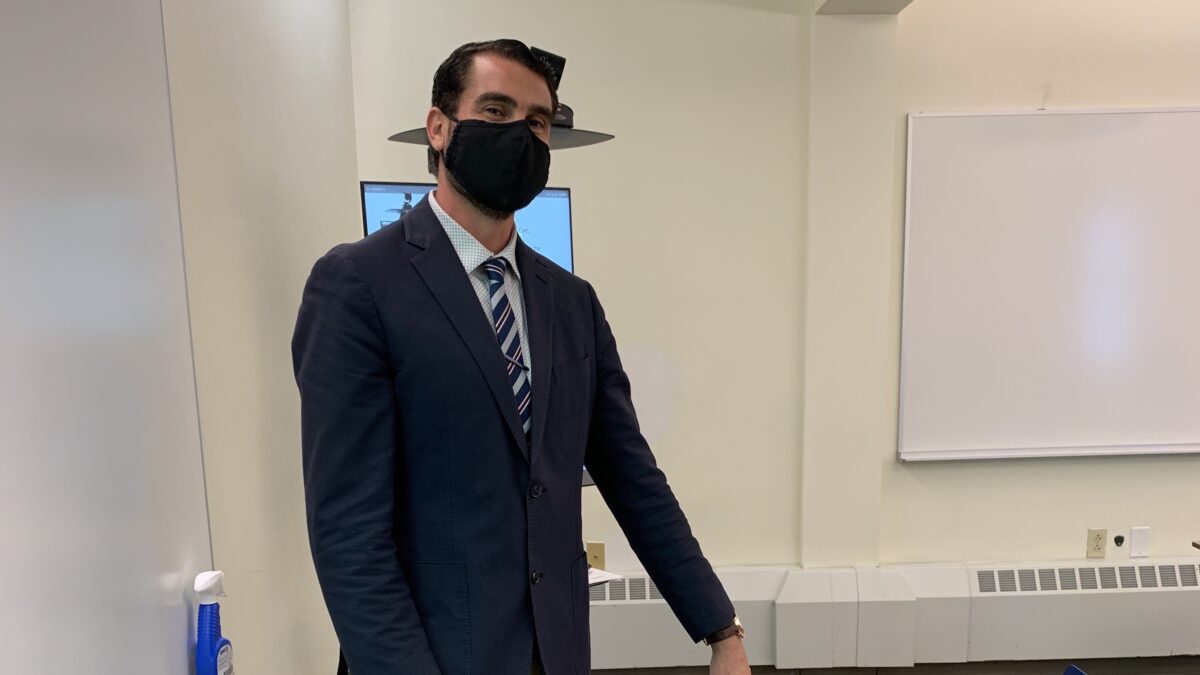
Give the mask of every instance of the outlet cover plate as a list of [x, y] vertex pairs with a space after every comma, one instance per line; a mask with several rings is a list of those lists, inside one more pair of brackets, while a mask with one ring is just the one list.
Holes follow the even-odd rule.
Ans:
[[1148, 557], [1150, 546], [1150, 527], [1147, 526], [1131, 527], [1130, 540], [1129, 542], [1130, 546], [1129, 554], [1131, 558], [1141, 558]]
[[1107, 534], [1107, 528], [1090, 528], [1088, 531], [1087, 540], [1086, 557], [1090, 559], [1093, 558], [1106, 558]]

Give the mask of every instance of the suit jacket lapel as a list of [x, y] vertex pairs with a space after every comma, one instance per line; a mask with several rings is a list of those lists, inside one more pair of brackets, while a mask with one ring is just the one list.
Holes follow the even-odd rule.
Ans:
[[552, 275], [544, 263], [519, 239], [516, 251], [517, 263], [521, 272], [525, 311], [529, 332], [529, 344], [534, 367], [532, 386], [532, 446], [530, 457], [531, 463], [541, 448], [543, 441], [552, 373], [553, 351], [552, 329], [554, 318], [554, 307]]
[[425, 250], [412, 257], [412, 263], [470, 351], [481, 370], [492, 394], [520, 450], [528, 461], [530, 454], [507, 374], [504, 360], [499, 349], [495, 331], [484, 314], [477, 297], [453, 247], [425, 198], [407, 216], [404, 225], [408, 242]]

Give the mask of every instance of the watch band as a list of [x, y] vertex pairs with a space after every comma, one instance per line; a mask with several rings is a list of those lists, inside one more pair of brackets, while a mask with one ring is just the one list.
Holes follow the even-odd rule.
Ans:
[[731, 624], [711, 634], [703, 639], [703, 643], [707, 646], [735, 636], [744, 640], [746, 633], [739, 619], [735, 616]]

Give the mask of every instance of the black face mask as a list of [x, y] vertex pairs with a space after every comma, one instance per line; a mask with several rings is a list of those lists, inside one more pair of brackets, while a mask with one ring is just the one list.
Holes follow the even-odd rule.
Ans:
[[443, 156], [446, 167], [471, 200], [498, 213], [509, 214], [527, 206], [544, 188], [547, 182], [550, 162], [549, 146], [535, 135], [527, 122], [523, 120], [509, 123], [496, 123], [471, 119], [459, 121], [447, 115], [457, 123]]

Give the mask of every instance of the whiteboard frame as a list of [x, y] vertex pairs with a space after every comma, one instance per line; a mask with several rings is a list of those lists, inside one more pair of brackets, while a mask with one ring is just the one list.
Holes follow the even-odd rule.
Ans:
[[900, 335], [897, 432], [897, 455], [900, 462], [1015, 459], [1063, 457], [1151, 455], [1200, 454], [1200, 442], [1144, 445], [1058, 446], [1035, 447], [959, 449], [904, 453], [904, 404], [906, 315], [904, 309], [907, 299], [909, 263], [910, 207], [911, 203], [913, 121], [920, 117], [965, 117], [1102, 114], [1173, 113], [1200, 113], [1200, 107], [1168, 107], [1164, 108], [1123, 108], [1019, 109], [988, 111], [936, 112], [920, 111], [908, 113], [906, 121], [905, 193], [900, 316]]

